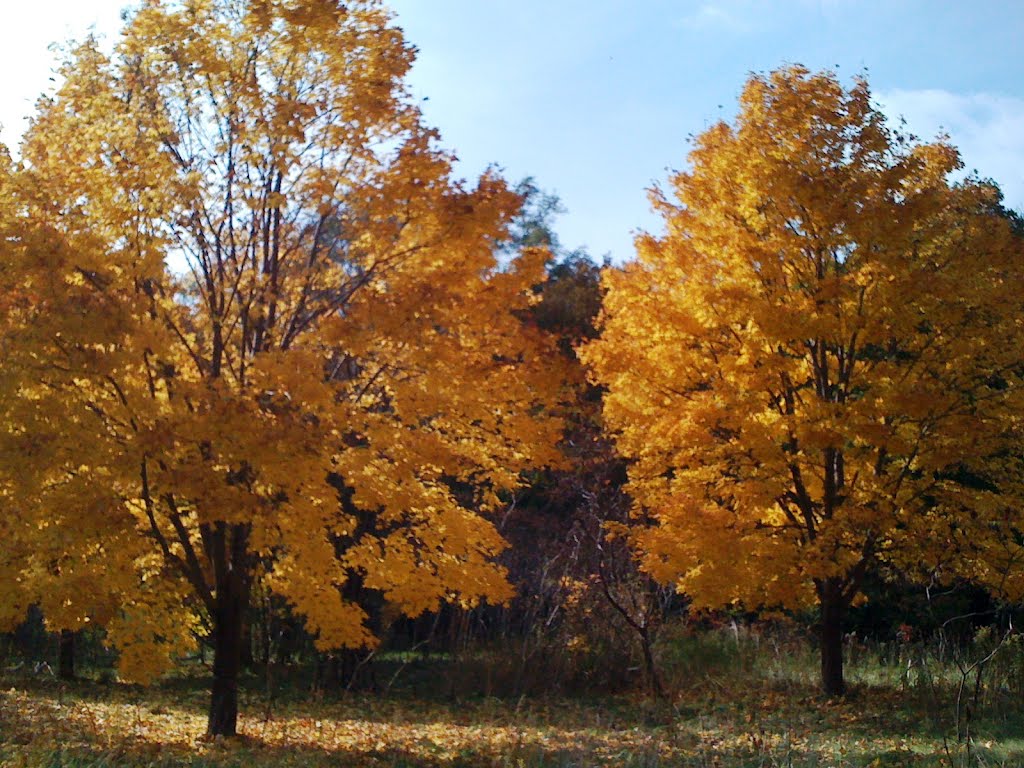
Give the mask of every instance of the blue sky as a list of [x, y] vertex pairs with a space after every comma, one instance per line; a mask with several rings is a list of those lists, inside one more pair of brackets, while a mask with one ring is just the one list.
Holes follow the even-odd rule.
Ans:
[[[421, 52], [410, 81], [427, 117], [460, 158], [459, 173], [471, 179], [491, 163], [502, 167], [511, 180], [532, 175], [542, 188], [558, 193], [568, 209], [557, 230], [566, 247], [586, 246], [596, 257], [609, 252], [617, 261], [630, 257], [632, 232], [659, 226], [648, 210], [645, 190], [685, 163], [689, 136], [734, 113], [736, 97], [750, 71], [766, 71], [788, 62], [835, 69], [843, 79], [866, 72], [878, 100], [890, 116], [904, 115], [912, 132], [929, 139], [943, 128], [962, 151], [966, 165], [999, 182], [1011, 207], [1024, 208], [1024, 4], [1015, 0], [693, 0], [392, 0], [398, 23]], [[6, 74], [0, 104], [4, 142], [14, 144], [36, 95], [49, 85], [53, 59], [46, 44], [82, 35], [92, 23], [101, 34], [115, 35], [123, 0], [36, 0], [9, 8], [0, 35], [0, 65]]]

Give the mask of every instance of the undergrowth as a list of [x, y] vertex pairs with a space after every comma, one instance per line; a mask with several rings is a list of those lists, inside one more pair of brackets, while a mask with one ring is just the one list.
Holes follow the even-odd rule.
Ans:
[[[677, 766], [1024, 766], [1024, 645], [1016, 638], [981, 634], [956, 650], [924, 642], [861, 643], [850, 637], [847, 647], [850, 696], [829, 702], [817, 692], [817, 655], [806, 634], [785, 626], [727, 624], [715, 628], [671, 627], [663, 633], [658, 649], [661, 669], [671, 694], [657, 702], [637, 690], [617, 695], [564, 691], [557, 696], [511, 696], [501, 675], [492, 671], [490, 680], [470, 677], [501, 651], [496, 645], [454, 656], [384, 659], [376, 676], [392, 683], [377, 693], [312, 686], [310, 675], [281, 675], [271, 689], [257, 672], [243, 680], [241, 738], [230, 742], [204, 740], [206, 680], [201, 666], [147, 690], [114, 683], [103, 669], [90, 670], [87, 679], [67, 684], [6, 662], [0, 684], [0, 765], [67, 768], [281, 766], [486, 766], [534, 768], [607, 765], [632, 767]], [[988, 656], [988, 661], [969, 675], [965, 687], [963, 669]]]

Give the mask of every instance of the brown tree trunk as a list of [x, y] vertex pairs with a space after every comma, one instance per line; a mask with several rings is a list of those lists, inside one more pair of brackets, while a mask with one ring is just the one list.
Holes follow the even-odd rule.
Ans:
[[213, 643], [214, 647], [213, 676], [207, 732], [209, 736], [234, 737], [237, 733], [238, 701], [238, 681], [242, 659], [243, 627], [249, 599], [249, 582], [247, 545], [248, 531], [246, 526], [217, 523], [215, 529], [207, 532], [214, 563], [216, 587], [213, 599]]
[[213, 676], [207, 733], [211, 736], [231, 737], [237, 735], [238, 697], [238, 678], [241, 665], [242, 615], [244, 609], [237, 595], [218, 593], [216, 597], [217, 609], [214, 625], [214, 643]]
[[838, 586], [830, 582], [826, 582], [820, 591], [821, 607], [820, 637], [821, 643], [821, 681], [824, 694], [829, 697], [840, 697], [846, 694], [843, 665], [843, 621], [846, 607], [843, 601]]
[[59, 637], [58, 672], [58, 677], [63, 680], [75, 680], [75, 632], [68, 630], [61, 630]]
[[644, 626], [640, 632], [642, 649], [647, 677], [652, 695], [658, 699], [665, 699], [665, 692], [654, 658], [652, 646], [653, 645], [648, 626]]

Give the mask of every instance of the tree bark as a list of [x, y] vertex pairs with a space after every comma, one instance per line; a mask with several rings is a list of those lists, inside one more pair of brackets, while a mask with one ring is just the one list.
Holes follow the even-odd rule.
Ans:
[[821, 608], [820, 638], [821, 642], [821, 681], [824, 694], [829, 697], [842, 697], [846, 692], [843, 664], [843, 623], [845, 608], [838, 585], [827, 581], [820, 592]]
[[664, 687], [661, 681], [654, 658], [652, 647], [652, 640], [649, 629], [645, 624], [643, 628], [640, 632], [642, 649], [647, 677], [652, 695], [657, 699], [662, 699], [666, 698]]
[[223, 594], [218, 591], [216, 598], [217, 610], [214, 625], [214, 647], [213, 676], [207, 733], [211, 736], [231, 737], [237, 735], [238, 695], [238, 678], [241, 665], [242, 615], [244, 609], [238, 595]]
[[214, 655], [211, 694], [207, 733], [211, 737], [232, 737], [237, 735], [238, 695], [238, 681], [242, 660], [243, 627], [249, 599], [249, 581], [247, 544], [248, 530], [246, 526], [217, 523], [215, 529], [206, 533], [211, 543], [216, 583], [214, 599], [213, 634]]
[[75, 680], [75, 632], [68, 630], [61, 630], [59, 637], [58, 672], [58, 677], [63, 680]]
[[253, 618], [247, 610], [243, 618], [240, 646], [241, 659], [241, 663], [244, 669], [251, 671], [255, 668], [256, 664], [255, 657], [253, 651], [253, 635], [252, 630]]

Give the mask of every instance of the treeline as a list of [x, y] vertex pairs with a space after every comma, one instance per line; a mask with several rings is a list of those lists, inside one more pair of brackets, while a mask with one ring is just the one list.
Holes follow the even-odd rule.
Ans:
[[[30, 613], [61, 637], [66, 674], [76, 637], [114, 647], [121, 679], [148, 683], [186, 658], [210, 660], [209, 734], [234, 735], [245, 667], [313, 669], [318, 687], [381, 686], [377, 662], [420, 653], [445, 653], [507, 695], [645, 685], [656, 697], [670, 694], [658, 671], [659, 632], [670, 622], [785, 616], [815, 627], [825, 694], [844, 694], [844, 639], [851, 630], [882, 635], [949, 628], [944, 611], [1008, 627], [1006, 608], [1024, 595], [1021, 421], [1024, 410], [1022, 233], [991, 181], [951, 181], [960, 157], [948, 143], [923, 144], [888, 127], [862, 79], [845, 88], [834, 74], [794, 66], [748, 79], [737, 118], [696, 136], [688, 167], [651, 195], [666, 232], [637, 238], [637, 258], [618, 268], [560, 248], [552, 231], [558, 202], [527, 182], [513, 189], [493, 171], [468, 187], [403, 85], [415, 52], [376, 0], [150, 2], [130, 17], [112, 57], [90, 39], [73, 49], [56, 94], [43, 99], [16, 162], [0, 165], [0, 341], [4, 354], [0, 394], [0, 628], [13, 629]], [[924, 593], [927, 612], [870, 613], [870, 598], [884, 610]]]

